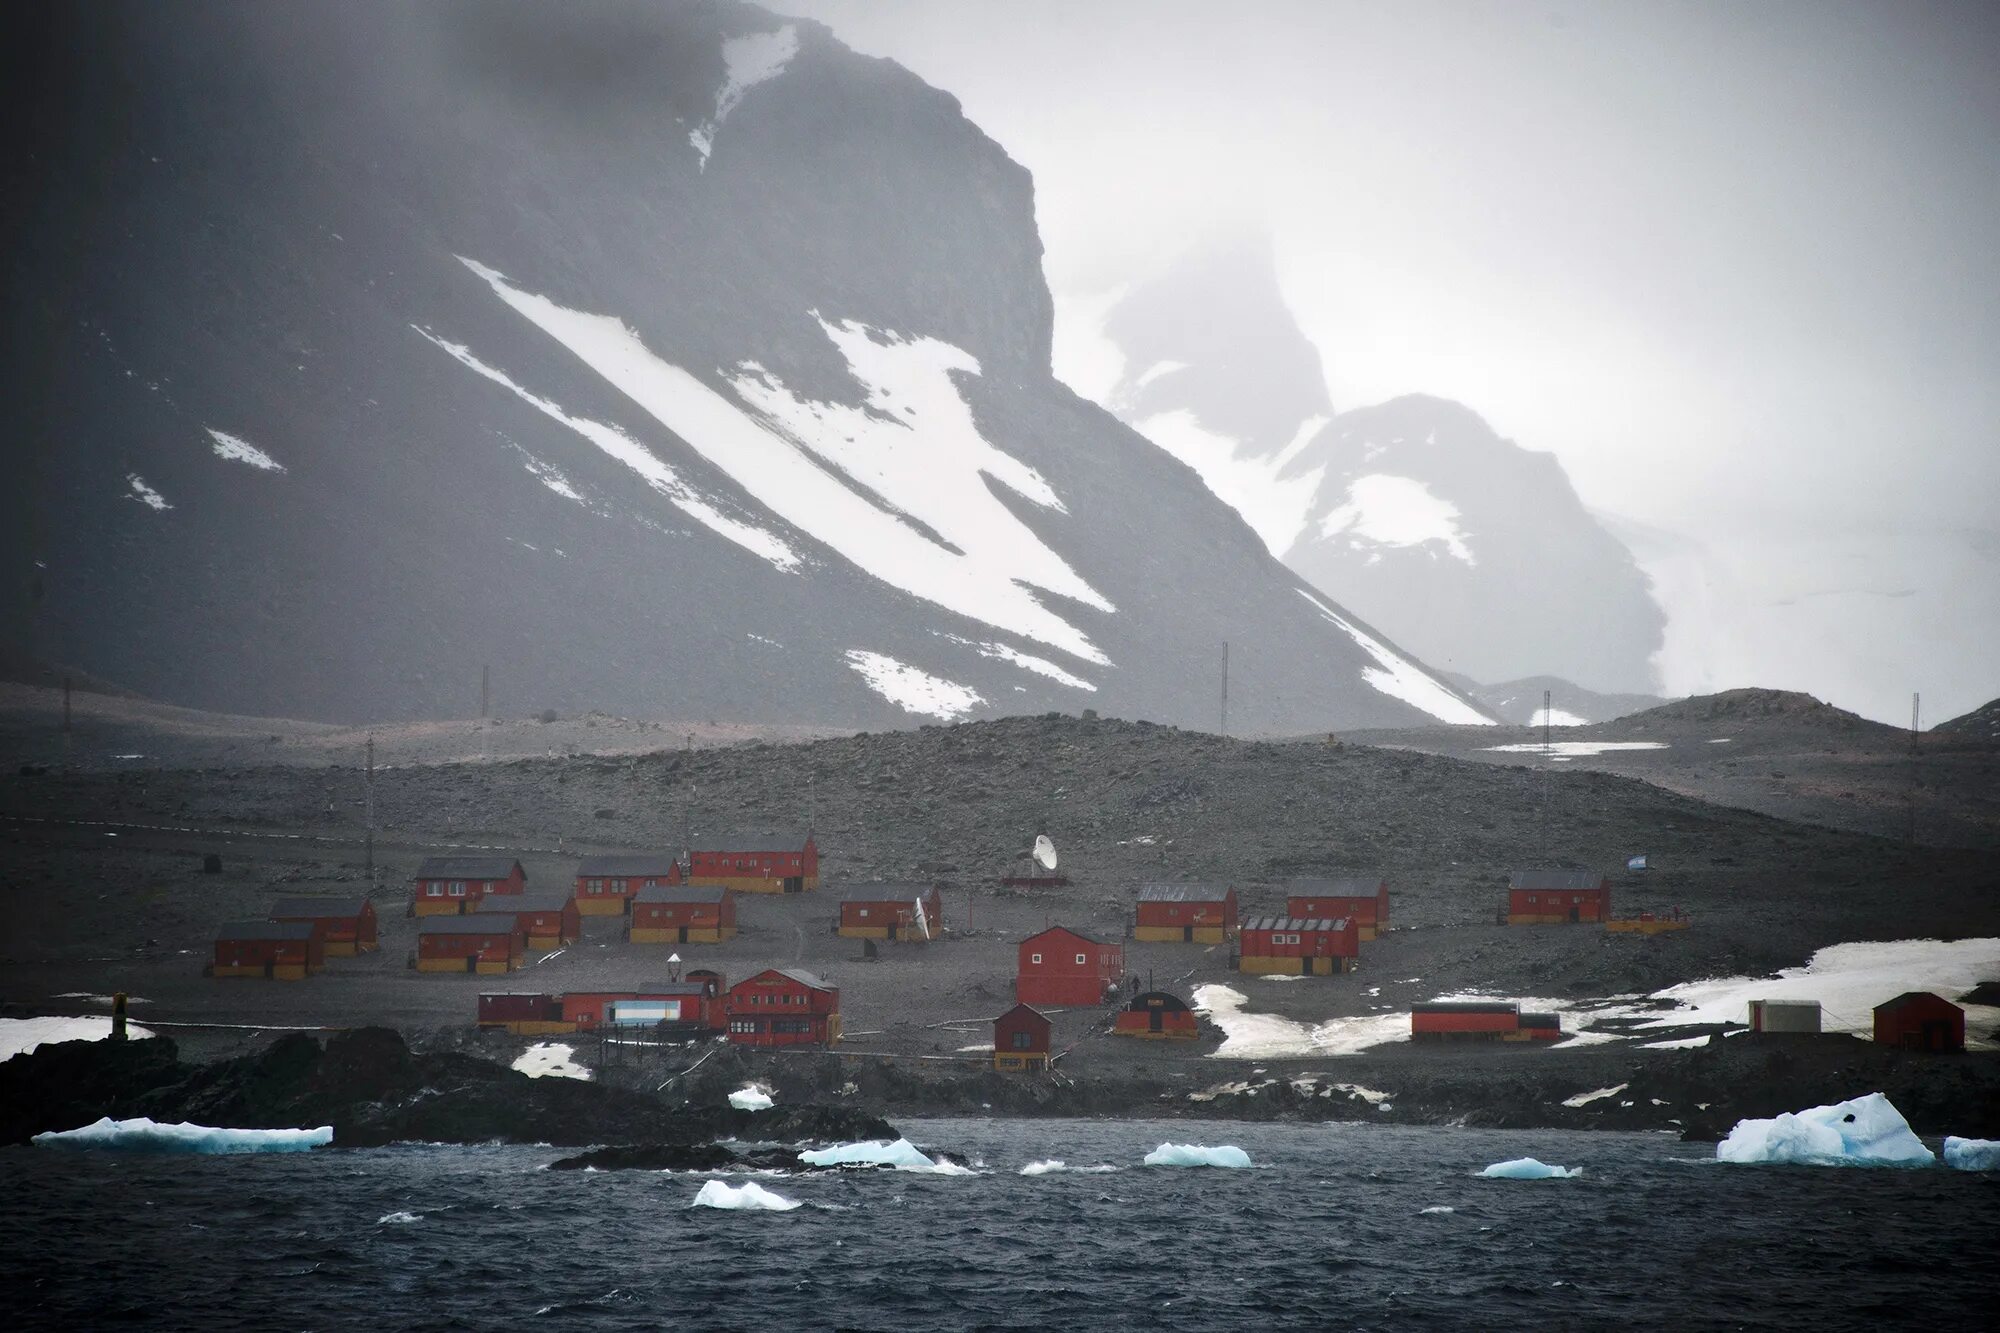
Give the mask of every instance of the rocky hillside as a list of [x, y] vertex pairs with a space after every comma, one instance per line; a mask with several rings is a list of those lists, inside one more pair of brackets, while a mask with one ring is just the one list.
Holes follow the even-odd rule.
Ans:
[[555, 6], [523, 0], [322, 6], [108, 3], [9, 8], [0, 31], [16, 63], [0, 186], [16, 204], [3, 265], [10, 405], [5, 649], [178, 705], [334, 721], [473, 716], [488, 666], [494, 707], [516, 717], [549, 708], [732, 723], [864, 726], [1059, 707], [1206, 724], [1217, 716], [1219, 645], [1232, 643], [1232, 726], [1249, 732], [1482, 718], [1482, 713], [1351, 612], [1303, 587], [1198, 479], [1050, 376], [1051, 315], [1029, 177], [939, 92], [896, 65], [846, 50], [824, 28], [726, 0]]
[[1606, 721], [1656, 707], [1668, 701], [1655, 694], [1600, 692], [1586, 689], [1560, 677], [1541, 675], [1488, 685], [1454, 674], [1449, 679], [1506, 724], [1543, 726], [1544, 693], [1548, 694], [1548, 723], [1553, 726], [1571, 726]]
[[1962, 738], [1989, 741], [2000, 741], [2000, 700], [1994, 700], [1970, 712], [1940, 723], [1931, 729], [1932, 734], [1958, 739]]

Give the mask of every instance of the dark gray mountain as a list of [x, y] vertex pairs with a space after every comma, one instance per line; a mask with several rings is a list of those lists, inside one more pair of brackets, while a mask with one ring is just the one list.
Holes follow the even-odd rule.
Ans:
[[1669, 701], [1660, 695], [1644, 693], [1605, 693], [1588, 690], [1555, 676], [1538, 676], [1487, 685], [1452, 672], [1446, 678], [1505, 724], [1540, 726], [1546, 693], [1551, 725], [1564, 726], [1607, 721], [1659, 706]]
[[851, 53], [820, 27], [733, 3], [551, 5], [518, 0], [302, 5], [128, 2], [6, 10], [5, 388], [9, 396], [6, 651], [196, 707], [341, 719], [469, 714], [488, 663], [502, 711], [593, 706], [638, 715], [871, 726], [934, 717], [1082, 708], [1209, 726], [1217, 714], [1219, 644], [1232, 643], [1232, 729], [1296, 731], [1483, 716], [1362, 621], [1308, 590], [1189, 472], [1049, 375], [1051, 319], [1029, 177], [939, 92], [892, 63]]

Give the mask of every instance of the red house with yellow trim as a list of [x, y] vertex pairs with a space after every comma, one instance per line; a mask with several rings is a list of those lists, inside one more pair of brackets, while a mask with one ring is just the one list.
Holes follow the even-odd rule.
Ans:
[[223, 926], [216, 934], [209, 974], [218, 978], [253, 978], [299, 980], [324, 968], [324, 928], [316, 921], [265, 921], [236, 921]]
[[1295, 918], [1350, 919], [1356, 923], [1358, 937], [1362, 942], [1372, 941], [1389, 926], [1389, 893], [1386, 880], [1379, 877], [1324, 878], [1296, 878], [1287, 883], [1287, 914]]
[[1006, 1072], [1022, 1072], [1047, 1069], [1051, 1059], [1052, 1021], [1027, 1004], [1018, 1004], [993, 1021], [993, 1068]]
[[1027, 1005], [1096, 1006], [1106, 1002], [1124, 975], [1124, 952], [1122, 942], [1101, 942], [1065, 927], [1052, 927], [1027, 938], [1018, 946], [1016, 999]]
[[1336, 920], [1271, 916], [1258, 916], [1243, 921], [1239, 937], [1236, 970], [1250, 974], [1329, 975], [1353, 970], [1358, 956], [1358, 928], [1352, 918]]
[[1167, 992], [1147, 991], [1135, 996], [1115, 1018], [1113, 1035], [1158, 1040], [1192, 1040], [1200, 1037], [1199, 1025], [1195, 1014], [1186, 1002]]
[[432, 916], [419, 920], [415, 967], [419, 972], [497, 974], [516, 970], [525, 965], [525, 939], [512, 913], [492, 912], [458, 916]]
[[642, 891], [681, 883], [681, 866], [675, 858], [664, 853], [602, 855], [587, 857], [580, 862], [576, 873], [574, 897], [581, 915], [625, 915], [631, 903]]
[[1564, 870], [1523, 870], [1510, 875], [1507, 925], [1602, 923], [1611, 916], [1609, 877], [1597, 872]]
[[739, 892], [770, 893], [796, 893], [816, 890], [820, 885], [819, 854], [812, 833], [776, 833], [705, 835], [692, 842], [685, 882], [694, 886], [727, 888]]
[[376, 950], [378, 946], [378, 921], [374, 906], [366, 897], [340, 898], [280, 898], [267, 914], [272, 922], [314, 922], [321, 926], [324, 956], [346, 957]]
[[1133, 935], [1138, 941], [1221, 943], [1238, 932], [1239, 918], [1237, 895], [1233, 886], [1216, 883], [1155, 883], [1141, 886], [1136, 906]]
[[836, 921], [836, 933], [843, 937], [925, 941], [935, 938], [943, 926], [942, 894], [937, 884], [913, 883], [874, 883], [846, 886]]
[[519, 861], [507, 857], [446, 856], [425, 858], [413, 878], [413, 915], [460, 915], [481, 910], [481, 903], [489, 895], [522, 893], [525, 889], [525, 874]]
[[538, 891], [522, 895], [518, 901], [494, 900], [487, 904], [488, 912], [504, 912], [513, 916], [529, 951], [548, 952], [582, 939], [580, 916], [574, 896], [566, 892]]
[[738, 929], [734, 894], [727, 888], [656, 886], [641, 889], [632, 901], [628, 939], [635, 943], [720, 943], [735, 937]]

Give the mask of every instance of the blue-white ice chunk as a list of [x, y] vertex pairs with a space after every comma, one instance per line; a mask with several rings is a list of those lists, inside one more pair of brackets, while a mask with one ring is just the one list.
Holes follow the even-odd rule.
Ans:
[[720, 1181], [710, 1180], [703, 1185], [690, 1206], [749, 1211], [790, 1211], [800, 1207], [801, 1203], [770, 1191], [754, 1182], [747, 1182], [739, 1186], [732, 1186]]
[[1716, 1147], [1718, 1161], [1741, 1164], [1793, 1164], [1823, 1166], [1931, 1166], [1936, 1159], [1888, 1099], [1878, 1092], [1858, 1098], [1765, 1119], [1742, 1119]]
[[906, 1138], [893, 1141], [867, 1141], [802, 1152], [799, 1157], [804, 1164], [816, 1166], [836, 1166], [855, 1165], [886, 1166], [901, 1170], [946, 1175], [972, 1175], [976, 1172], [942, 1157], [934, 1159], [918, 1149]]
[[86, 1126], [71, 1130], [46, 1132], [33, 1136], [32, 1144], [42, 1147], [214, 1155], [266, 1152], [301, 1152], [330, 1143], [334, 1134], [331, 1125], [308, 1129], [244, 1129], [209, 1127], [191, 1123], [161, 1124], [144, 1117], [119, 1121], [106, 1117]]
[[1944, 1139], [1942, 1157], [1946, 1165], [1956, 1169], [1968, 1171], [1983, 1171], [2000, 1170], [2000, 1141], [1972, 1139], [1949, 1136]]
[[1581, 1175], [1583, 1169], [1546, 1164], [1531, 1156], [1488, 1165], [1481, 1173], [1480, 1177], [1494, 1179], [1532, 1180], [1573, 1178]]
[[1163, 1143], [1144, 1157], [1144, 1164], [1150, 1166], [1248, 1168], [1253, 1164], [1245, 1150], [1232, 1145], [1212, 1146]]

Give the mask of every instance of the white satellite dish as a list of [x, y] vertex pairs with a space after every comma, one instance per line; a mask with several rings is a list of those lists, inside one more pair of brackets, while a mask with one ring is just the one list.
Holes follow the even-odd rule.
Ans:
[[1038, 835], [1035, 841], [1033, 852], [1034, 859], [1045, 869], [1054, 870], [1058, 863], [1057, 851], [1053, 843], [1046, 835]]

